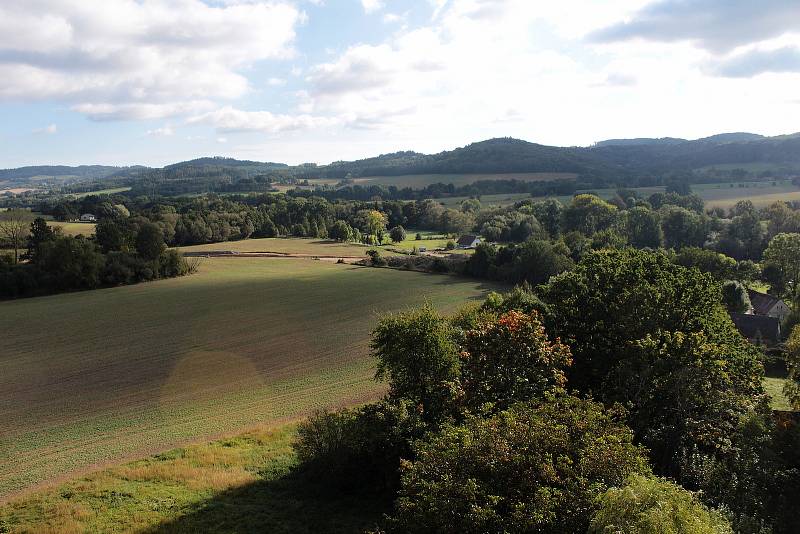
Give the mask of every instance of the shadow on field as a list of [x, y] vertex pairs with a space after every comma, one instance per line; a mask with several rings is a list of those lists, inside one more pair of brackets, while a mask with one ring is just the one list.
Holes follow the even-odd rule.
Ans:
[[382, 515], [390, 510], [392, 503], [382, 496], [354, 495], [310, 482], [302, 472], [293, 471], [277, 479], [265, 480], [223, 492], [204, 502], [198, 504], [195, 509], [180, 517], [152, 528], [144, 530], [143, 534], [203, 533], [266, 533], [360, 533], [374, 528]]

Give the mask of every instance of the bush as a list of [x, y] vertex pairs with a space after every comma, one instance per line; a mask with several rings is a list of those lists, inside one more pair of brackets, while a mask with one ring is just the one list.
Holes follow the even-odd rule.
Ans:
[[370, 258], [370, 264], [374, 267], [383, 267], [387, 265], [386, 261], [381, 255], [379, 251], [374, 249], [370, 249], [366, 253]]
[[621, 414], [606, 412], [599, 403], [565, 396], [535, 405], [518, 405], [489, 419], [473, 418], [462, 426], [448, 426], [415, 446], [416, 461], [404, 463], [400, 490], [394, 514], [387, 522], [388, 532], [482, 533], [487, 532], [534, 532], [565, 533], [586, 532], [592, 512], [597, 508], [596, 497], [610, 487], [620, 485], [630, 474], [647, 472], [643, 449], [633, 444], [631, 431], [618, 421]]
[[633, 475], [627, 481], [625, 487], [609, 489], [597, 499], [599, 507], [592, 520], [588, 534], [733, 534], [732, 528], [720, 513], [709, 509], [700, 502], [694, 494], [665, 479]]
[[399, 469], [402, 458], [410, 458], [412, 454], [411, 442], [422, 437], [425, 428], [418, 415], [407, 403], [383, 401], [353, 410], [346, 409], [335, 412], [320, 411], [299, 425], [296, 440], [293, 447], [304, 470], [313, 477], [327, 484], [332, 484], [342, 489], [366, 492], [396, 490], [399, 484]]
[[446, 242], [445, 249], [448, 250], [453, 250], [456, 248], [456, 244], [454, 241], [450, 240]]

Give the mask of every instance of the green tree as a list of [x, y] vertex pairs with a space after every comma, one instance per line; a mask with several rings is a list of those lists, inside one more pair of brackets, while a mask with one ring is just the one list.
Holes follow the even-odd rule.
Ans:
[[58, 234], [51, 228], [43, 218], [38, 217], [30, 224], [30, 233], [28, 237], [26, 258], [33, 263], [38, 263], [40, 259], [40, 254], [41, 246], [45, 243], [54, 240]]
[[708, 224], [706, 218], [702, 215], [684, 208], [678, 207], [668, 207], [664, 212], [661, 218], [661, 222], [665, 246], [672, 248], [679, 249], [688, 246], [702, 247], [706, 240], [708, 233]]
[[621, 485], [630, 474], [647, 471], [643, 450], [632, 443], [632, 432], [619, 421], [620, 413], [607, 413], [599, 403], [565, 396], [539, 403], [517, 405], [490, 418], [471, 418], [462, 426], [448, 426], [415, 446], [416, 460], [404, 463], [400, 490], [393, 515], [386, 526], [389, 532], [429, 532], [463, 534], [494, 532], [532, 532], [565, 533], [585, 532], [596, 505], [596, 497], [608, 488]]
[[376, 379], [389, 381], [389, 398], [396, 400], [404, 399], [418, 407], [425, 421], [429, 423], [438, 423], [452, 415], [458, 386], [459, 370], [459, 348], [455, 340], [455, 330], [448, 320], [435, 311], [429, 304], [418, 310], [383, 317], [373, 332], [371, 346], [373, 356], [377, 359]]
[[518, 402], [544, 399], [546, 394], [563, 390], [566, 382], [564, 371], [571, 363], [569, 348], [557, 341], [550, 341], [535, 311], [530, 315], [517, 311], [510, 311], [499, 317], [481, 321], [474, 329], [467, 332], [464, 345], [461, 382], [467, 406], [479, 410], [484, 404], [491, 404], [495, 410], [503, 410]]
[[792, 330], [786, 345], [786, 356], [787, 366], [789, 370], [789, 379], [785, 385], [784, 391], [796, 410], [800, 410], [800, 325], [796, 325]]
[[770, 242], [764, 253], [764, 277], [767, 278], [776, 294], [784, 296], [795, 302], [800, 296], [800, 234], [794, 233], [783, 233], [775, 236]]
[[30, 230], [30, 226], [34, 218], [30, 211], [18, 209], [12, 209], [0, 213], [0, 241], [4, 242], [13, 249], [13, 264], [19, 263], [19, 250], [25, 246]]
[[329, 228], [329, 237], [334, 240], [342, 242], [349, 241], [352, 239], [353, 230], [348, 223], [342, 220], [338, 220]]
[[729, 280], [722, 284], [722, 297], [723, 303], [730, 312], [739, 313], [746, 313], [751, 309], [751, 304], [747, 290], [741, 283], [737, 281]]
[[397, 243], [401, 242], [405, 240], [407, 236], [405, 229], [399, 225], [392, 228], [389, 233], [391, 238], [393, 242]]
[[562, 219], [563, 232], [578, 231], [587, 236], [612, 227], [617, 222], [618, 212], [616, 207], [594, 195], [588, 194], [581, 194], [575, 196], [567, 207], [563, 210]]
[[158, 225], [151, 223], [146, 223], [140, 227], [136, 237], [136, 249], [139, 255], [144, 259], [150, 261], [154, 261], [158, 259], [166, 247], [164, 243], [162, 231]]
[[627, 211], [627, 215], [625, 227], [630, 244], [635, 247], [640, 248], [659, 248], [663, 240], [663, 235], [657, 213], [650, 210], [645, 207], [637, 206]]
[[635, 474], [628, 479], [623, 487], [609, 489], [598, 498], [597, 502], [599, 506], [592, 519], [588, 534], [734, 534], [731, 526], [719, 512], [711, 510], [701, 503], [697, 496], [668, 480]]

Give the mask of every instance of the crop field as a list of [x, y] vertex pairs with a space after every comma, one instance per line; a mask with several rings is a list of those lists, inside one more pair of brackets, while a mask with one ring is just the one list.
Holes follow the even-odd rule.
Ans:
[[80, 235], [89, 236], [94, 235], [96, 225], [93, 223], [69, 222], [48, 221], [49, 226], [61, 228], [64, 235], [73, 236]]
[[564, 180], [573, 179], [578, 175], [571, 173], [509, 173], [507, 174], [431, 174], [388, 176], [377, 176], [357, 178], [353, 182], [362, 185], [377, 185], [418, 188], [423, 188], [436, 183], [453, 184], [457, 186], [467, 185], [480, 180], [502, 180], [541, 181]]
[[493, 285], [453, 277], [294, 259], [203, 259], [199, 274], [138, 285], [0, 303], [0, 330], [3, 334], [0, 355], [0, 497], [129, 458], [136, 458], [198, 439], [240, 431], [255, 424], [292, 419], [320, 407], [365, 401], [379, 394], [383, 386], [372, 381], [373, 365], [368, 355], [369, 334], [379, 313], [403, 309], [427, 301], [443, 309], [453, 309], [472, 299], [481, 299]]

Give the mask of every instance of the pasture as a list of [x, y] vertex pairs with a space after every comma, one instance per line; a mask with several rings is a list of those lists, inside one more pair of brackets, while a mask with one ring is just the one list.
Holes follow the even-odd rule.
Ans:
[[379, 314], [428, 302], [447, 311], [484, 296], [494, 286], [459, 278], [295, 259], [223, 258], [204, 260], [196, 275], [130, 286], [0, 303], [0, 330], [3, 334], [0, 356], [0, 497], [129, 458], [135, 458], [210, 436], [228, 435], [258, 423], [291, 420], [316, 408], [360, 402], [379, 396], [382, 386], [372, 381], [372, 362], [368, 355], [369, 334]]
[[242, 253], [249, 252], [271, 252], [287, 254], [338, 256], [361, 256], [366, 257], [366, 253], [369, 249], [377, 247], [354, 243], [343, 243], [327, 240], [291, 238], [259, 238], [208, 244], [180, 247], [181, 252], [192, 253], [215, 251], [233, 251]]
[[125, 192], [131, 190], [131, 187], [120, 187], [116, 188], [110, 188], [99, 190], [95, 190], [87, 192], [79, 193], [74, 193], [66, 195], [75, 199], [80, 199], [88, 196], [97, 195], [108, 195]]

